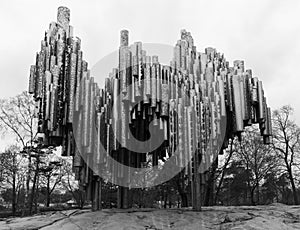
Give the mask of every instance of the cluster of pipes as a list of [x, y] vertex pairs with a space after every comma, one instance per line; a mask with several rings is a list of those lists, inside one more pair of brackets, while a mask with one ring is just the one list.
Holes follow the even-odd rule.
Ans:
[[119, 184], [118, 207], [123, 208], [131, 207], [128, 200], [130, 187], [143, 186], [138, 182], [133, 182], [135, 169], [162, 165], [172, 158], [175, 165], [189, 177], [193, 185], [193, 208], [200, 209], [201, 204], [199, 196], [201, 183], [206, 180], [202, 177], [215, 160], [217, 155], [227, 148], [229, 140], [236, 136], [240, 137], [245, 127], [254, 124], [259, 124], [264, 143], [269, 145], [272, 134], [270, 109], [267, 105], [262, 84], [257, 78], [252, 76], [252, 70], [245, 70], [244, 61], [234, 61], [234, 66], [230, 67], [223, 54], [218, 53], [214, 48], [206, 48], [204, 53], [197, 52], [191, 33], [181, 30], [181, 37], [175, 45], [173, 58], [168, 66], [159, 63], [158, 56], [148, 56], [140, 41], [129, 46], [127, 29], [121, 31], [119, 53], [119, 64], [105, 80], [104, 88], [100, 88], [91, 75], [81, 49], [81, 40], [73, 35], [73, 29], [70, 25], [70, 10], [65, 7], [58, 7], [57, 22], [52, 22], [41, 43], [41, 49], [36, 56], [36, 62], [30, 69], [29, 92], [33, 94], [36, 104], [36, 113], [39, 120], [38, 130], [46, 145], [62, 146], [62, 156], [73, 156], [73, 169], [81, 188], [86, 191], [87, 198], [92, 201], [94, 210], [101, 209], [101, 177], [115, 184]]

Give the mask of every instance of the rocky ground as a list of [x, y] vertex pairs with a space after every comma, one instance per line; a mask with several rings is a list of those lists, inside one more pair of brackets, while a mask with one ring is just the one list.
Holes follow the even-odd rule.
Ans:
[[16, 229], [20, 230], [31, 229], [55, 230], [62, 229], [68, 229], [72, 230], [83, 229], [129, 230], [134, 229], [149, 230], [176, 229], [180, 230], [197, 229], [263, 229], [281, 230], [288, 229], [300, 229], [300, 206], [288, 206], [280, 204], [274, 204], [267, 206], [256, 206], [252, 207], [248, 206], [232, 207], [213, 207], [205, 208], [200, 212], [196, 212], [186, 209], [172, 209], [164, 210], [150, 209], [136, 210], [132, 209], [128, 210], [120, 210], [116, 209], [104, 210], [96, 212], [92, 212], [87, 210], [72, 210], [56, 212], [52, 212], [25, 218], [13, 218], [0, 221], [0, 230]]

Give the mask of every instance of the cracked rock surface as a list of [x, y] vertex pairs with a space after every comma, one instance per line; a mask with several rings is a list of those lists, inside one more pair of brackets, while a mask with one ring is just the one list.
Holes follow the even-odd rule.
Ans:
[[147, 230], [152, 230], [175, 229], [181, 230], [198, 229], [255, 229], [268, 229], [272, 230], [281, 229], [300, 229], [300, 206], [288, 206], [280, 204], [275, 204], [267, 206], [211, 207], [203, 207], [202, 212], [195, 212], [188, 209], [142, 209], [138, 210], [132, 209], [124, 210], [114, 209], [92, 212], [88, 210], [73, 210], [54, 212], [50, 212], [40, 215], [22, 218], [13, 218], [0, 221], [0, 230], [13, 229], [21, 230], [30, 229], [41, 229], [45, 230], [58, 229], [68, 229], [72, 230], [83, 229], [124, 230], [132, 230], [136, 229]]

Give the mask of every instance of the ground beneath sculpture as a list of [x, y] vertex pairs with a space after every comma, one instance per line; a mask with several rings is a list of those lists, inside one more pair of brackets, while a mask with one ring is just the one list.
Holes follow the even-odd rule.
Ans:
[[58, 229], [68, 229], [73, 230], [82, 229], [131, 230], [135, 229], [148, 230], [175, 229], [181, 230], [207, 229], [270, 229], [274, 230], [279, 229], [300, 229], [300, 206], [288, 206], [280, 204], [274, 204], [267, 206], [254, 206], [226, 207], [215, 207], [203, 208], [203, 212], [196, 212], [186, 209], [170, 209], [166, 210], [148, 209], [137, 210], [133, 209], [127, 210], [119, 210], [117, 209], [94, 212], [87, 210], [74, 210], [46, 213], [42, 215], [37, 215], [32, 217], [8, 219], [0, 222], [0, 230], [16, 229], [20, 230], [29, 229], [41, 229], [45, 230]]

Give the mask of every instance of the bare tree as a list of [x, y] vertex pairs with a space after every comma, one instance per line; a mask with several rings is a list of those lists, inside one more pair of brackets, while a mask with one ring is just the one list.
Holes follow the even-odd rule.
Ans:
[[19, 148], [16, 146], [10, 146], [10, 147], [0, 154], [0, 162], [2, 170], [2, 181], [3, 187], [7, 188], [6, 189], [10, 188], [12, 193], [12, 198], [11, 202], [12, 206], [12, 214], [14, 215], [16, 214], [17, 206], [17, 193], [18, 195], [25, 178], [24, 175], [25, 170], [24, 169], [24, 158], [21, 156]]
[[[50, 196], [59, 182], [61, 181], [62, 173], [58, 173], [59, 171], [59, 167], [61, 166], [61, 162], [57, 161], [58, 160], [53, 159], [53, 155], [56, 155], [53, 152], [53, 147], [49, 146], [46, 149], [39, 141], [38, 144], [31, 148], [30, 154], [32, 158], [32, 169], [33, 167], [32, 174], [32, 180], [31, 195], [28, 204], [29, 204], [28, 209], [29, 207], [29, 214], [32, 214], [33, 208], [33, 204], [35, 201], [35, 212], [37, 212], [37, 201], [38, 189], [40, 184], [44, 182], [42, 179], [46, 178], [47, 190], [47, 195], [48, 195], [47, 199], [50, 203]], [[51, 189], [51, 183], [54, 181], [53, 187]]]
[[217, 173], [216, 177], [217, 185], [214, 204], [215, 203], [216, 205], [219, 199], [219, 196], [223, 183], [228, 167], [231, 163], [235, 152], [234, 146], [236, 146], [235, 141], [236, 141], [235, 139], [231, 139], [230, 143], [230, 147], [227, 150], [224, 156], [224, 163], [217, 169]]
[[7, 134], [14, 134], [19, 142], [20, 142], [22, 147], [25, 147], [33, 144], [34, 139], [36, 132], [36, 122], [34, 113], [35, 105], [31, 95], [25, 91], [20, 94], [14, 97], [7, 99], [0, 99], [0, 125], [1, 131]]
[[82, 209], [84, 205], [86, 200], [84, 191], [79, 187], [78, 183], [75, 179], [75, 174], [72, 169], [72, 162], [67, 160], [63, 160], [63, 164], [62, 168], [64, 176], [62, 178], [62, 185], [65, 189], [71, 193], [78, 206]]
[[246, 130], [243, 136], [243, 140], [239, 144], [237, 151], [239, 160], [244, 163], [248, 173], [252, 174], [248, 176], [248, 184], [250, 191], [251, 203], [255, 204], [254, 196], [256, 190], [256, 202], [259, 203], [260, 201], [260, 185], [262, 181], [268, 173], [273, 172], [277, 168], [278, 164], [277, 157], [273, 152], [271, 146], [265, 145], [259, 133], [258, 129], [250, 128]]
[[46, 207], [49, 207], [51, 199], [51, 195], [53, 192], [62, 181], [62, 179], [65, 175], [65, 169], [64, 171], [62, 167], [63, 165], [63, 159], [57, 157], [51, 150], [51, 154], [47, 154], [41, 162], [40, 171], [41, 179], [41, 183], [45, 188], [46, 186]]
[[9, 98], [0, 100], [0, 130], [2, 134], [11, 135], [15, 136], [18, 144], [23, 148], [23, 154], [27, 156], [28, 162], [26, 177], [25, 199], [28, 207], [29, 199], [29, 194], [30, 190], [32, 162], [31, 151], [33, 147], [37, 128], [36, 129], [37, 123], [34, 112], [35, 108], [35, 104], [32, 96], [25, 91], [20, 94], [14, 97]]
[[292, 107], [287, 105], [282, 107], [278, 110], [274, 111], [273, 116], [273, 133], [274, 133], [273, 137], [274, 141], [273, 146], [277, 153], [279, 158], [282, 162], [282, 166], [285, 170], [287, 172], [290, 183], [292, 188], [294, 201], [295, 204], [299, 204], [299, 199], [297, 195], [297, 191], [296, 186], [294, 172], [295, 174], [295, 169], [299, 163], [296, 160], [297, 157], [299, 157], [299, 153], [300, 143], [299, 144], [300, 136], [300, 129], [292, 119], [293, 109]]
[[235, 139], [231, 141], [229, 146], [220, 163], [220, 166], [217, 171], [218, 172], [216, 180], [218, 182], [216, 192], [215, 204], [219, 201], [230, 202], [233, 200], [237, 205], [241, 202], [255, 204], [261, 202], [261, 187], [267, 175], [271, 173], [277, 172], [278, 162], [276, 158], [276, 155], [273, 150], [272, 146], [264, 144], [257, 126], [247, 128], [244, 133], [242, 133], [241, 140]]

